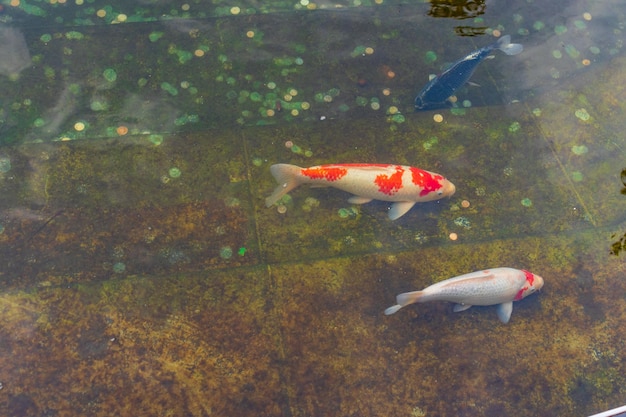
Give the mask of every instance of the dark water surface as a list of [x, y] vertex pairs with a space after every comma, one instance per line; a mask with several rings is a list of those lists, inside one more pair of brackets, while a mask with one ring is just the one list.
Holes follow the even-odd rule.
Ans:
[[[383, 1], [301, 2], [33, 1], [5, 2], [0, 17], [0, 332], [0, 415], [19, 416], [584, 416], [626, 403], [625, 272], [626, 195], [622, 192], [626, 153], [626, 54], [623, 48], [626, 12], [620, 1], [501, 2], [425, 3]], [[397, 221], [388, 220], [386, 202], [350, 205], [347, 194], [334, 189], [299, 187], [277, 206], [265, 208], [264, 200], [276, 186], [268, 167], [279, 162], [303, 166], [349, 162], [406, 164], [441, 173], [457, 186], [452, 198], [418, 205]], [[470, 271], [501, 266], [529, 269], [546, 279], [543, 291], [517, 303], [507, 325], [498, 322], [495, 307], [476, 307], [455, 315], [448, 303], [419, 304], [388, 317], [382, 314], [398, 295]], [[471, 84], [458, 90], [454, 107], [415, 114], [412, 101], [428, 79], [471, 51], [493, 42], [498, 32], [525, 46], [521, 54], [510, 57], [498, 51], [478, 67]]]

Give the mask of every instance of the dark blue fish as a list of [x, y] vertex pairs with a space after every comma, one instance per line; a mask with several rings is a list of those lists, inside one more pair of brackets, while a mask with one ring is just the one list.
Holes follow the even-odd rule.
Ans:
[[444, 107], [448, 105], [447, 99], [454, 94], [456, 90], [464, 85], [470, 78], [480, 63], [485, 59], [490, 56], [493, 50], [498, 49], [509, 55], [515, 55], [523, 51], [523, 46], [520, 44], [514, 44], [510, 43], [510, 35], [502, 36], [497, 42], [477, 50], [456, 62], [452, 66], [442, 73], [430, 80], [417, 96], [415, 100], [415, 111], [436, 109]]

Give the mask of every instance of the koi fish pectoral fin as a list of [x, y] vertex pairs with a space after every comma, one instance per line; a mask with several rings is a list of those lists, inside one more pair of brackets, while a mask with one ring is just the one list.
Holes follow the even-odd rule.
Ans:
[[505, 323], [505, 325], [509, 321], [512, 311], [513, 307], [513, 303], [511, 302], [507, 302], [505, 303], [499, 304], [497, 308], [497, 315], [501, 322]]
[[348, 200], [349, 203], [354, 204], [363, 204], [371, 202], [373, 200], [370, 198], [357, 196], [353, 196], [348, 199]]
[[455, 304], [453, 310], [454, 313], [464, 311], [472, 307], [472, 305], [470, 304]]
[[385, 310], [384, 313], [386, 315], [390, 315], [395, 313], [402, 308], [402, 306], [398, 304], [395, 305], [390, 307]]
[[392, 204], [390, 209], [388, 213], [389, 220], [395, 220], [399, 218], [408, 212], [415, 204], [415, 202], [407, 201], [403, 202], [397, 202]]

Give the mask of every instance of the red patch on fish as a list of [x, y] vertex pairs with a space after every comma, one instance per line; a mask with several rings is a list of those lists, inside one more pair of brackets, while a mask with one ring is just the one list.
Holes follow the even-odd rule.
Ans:
[[414, 167], [410, 168], [412, 175], [412, 182], [416, 185], [423, 189], [420, 192], [420, 196], [424, 196], [434, 191], [439, 190], [442, 186], [441, 182], [444, 178], [440, 175], [434, 175], [428, 172]]
[[315, 180], [318, 179], [323, 179], [331, 182], [339, 180], [347, 174], [347, 169], [342, 167], [333, 166], [325, 165], [315, 167], [307, 168], [303, 168], [301, 171], [302, 175]]
[[523, 273], [525, 274], [526, 280], [530, 285], [533, 285], [535, 278], [534, 274], [526, 270], [522, 270]]
[[514, 299], [514, 301], [518, 301], [524, 298], [524, 293], [531, 287], [532, 287], [535, 280], [535, 275], [530, 272], [526, 270], [522, 270], [526, 278], [527, 285], [525, 285], [519, 290]]
[[382, 193], [388, 195], [392, 195], [398, 192], [403, 186], [402, 181], [402, 176], [405, 170], [400, 166], [395, 166], [396, 172], [390, 175], [381, 174], [377, 176], [374, 181], [379, 188], [378, 190]]

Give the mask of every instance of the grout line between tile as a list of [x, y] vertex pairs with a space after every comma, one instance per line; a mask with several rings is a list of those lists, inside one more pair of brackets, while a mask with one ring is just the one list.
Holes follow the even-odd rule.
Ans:
[[[592, 214], [586, 204], [584, 200], [578, 191], [571, 177], [568, 173], [557, 152], [552, 143], [549, 139], [540, 123], [535, 123], [535, 125], [549, 148], [552, 154], [557, 162], [573, 193], [581, 205], [585, 213], [588, 217], [589, 221], [594, 227], [598, 226]], [[527, 103], [524, 103], [524, 107], [530, 116], [532, 121], [534, 117], [532, 112], [529, 108]]]
[[[260, 262], [264, 267], [268, 276], [268, 281], [269, 291], [274, 301], [272, 310], [272, 318], [277, 334], [276, 346], [278, 358], [281, 363], [286, 363], [285, 339], [279, 315], [277, 309], [277, 301], [280, 306], [282, 300], [281, 293], [282, 283], [277, 281], [272, 269], [272, 265], [268, 263], [263, 249], [259, 227], [259, 223], [253, 194], [251, 188], [251, 174], [250, 159], [247, 140], [242, 132], [241, 138], [243, 143], [246, 173], [249, 185], [248, 190], [250, 200], [252, 207], [256, 243], [259, 251], [259, 258]], [[289, 375], [284, 366], [280, 366], [278, 369], [282, 394], [284, 398], [284, 402], [280, 405], [283, 417], [290, 417], [293, 415], [292, 406], [292, 401], [295, 397], [290, 381]]]

